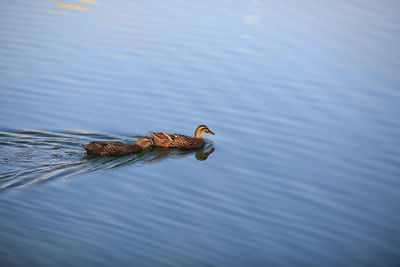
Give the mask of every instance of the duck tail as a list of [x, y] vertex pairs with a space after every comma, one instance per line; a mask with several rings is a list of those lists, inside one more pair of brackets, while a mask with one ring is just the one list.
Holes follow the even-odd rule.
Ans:
[[82, 144], [82, 146], [88, 153], [89, 149], [88, 151], [89, 148], [89, 145], [87, 144]]

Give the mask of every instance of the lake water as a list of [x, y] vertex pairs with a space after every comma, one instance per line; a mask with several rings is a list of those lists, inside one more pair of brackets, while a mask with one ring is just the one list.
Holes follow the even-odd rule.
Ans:
[[[395, 0], [301, 1], [288, 0], [278, 1], [112, 1], [88, 0], [50, 1], [2, 1], [0, 9], [0, 266], [368, 266], [399, 266], [400, 255], [400, 2]], [[199, 124], [206, 124], [216, 135], [207, 135], [207, 145], [200, 151], [187, 151], [156, 149], [123, 157], [98, 157], [86, 155], [80, 145], [97, 140], [114, 140], [132, 142], [151, 131], [173, 132], [191, 135]]]

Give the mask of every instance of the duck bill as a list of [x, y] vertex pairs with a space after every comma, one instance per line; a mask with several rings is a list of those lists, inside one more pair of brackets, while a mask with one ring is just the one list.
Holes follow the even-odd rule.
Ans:
[[208, 133], [212, 135], [215, 135], [215, 133], [210, 130], [208, 130]]

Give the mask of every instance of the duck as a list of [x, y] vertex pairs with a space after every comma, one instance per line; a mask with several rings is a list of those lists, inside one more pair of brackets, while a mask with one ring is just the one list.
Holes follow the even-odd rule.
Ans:
[[152, 138], [155, 146], [167, 148], [192, 149], [201, 148], [205, 143], [205, 141], [202, 136], [207, 133], [208, 134], [215, 135], [215, 133], [210, 130], [206, 125], [200, 125], [195, 129], [194, 137], [190, 137], [185, 135], [177, 134], [166, 133], [158, 132], [160, 133], [150, 132]]
[[153, 143], [151, 139], [147, 137], [143, 137], [138, 139], [134, 144], [128, 144], [117, 141], [98, 141], [83, 145], [83, 149], [84, 148], [88, 154], [94, 154], [102, 156], [120, 156], [140, 152], [142, 151], [144, 147], [152, 147]]

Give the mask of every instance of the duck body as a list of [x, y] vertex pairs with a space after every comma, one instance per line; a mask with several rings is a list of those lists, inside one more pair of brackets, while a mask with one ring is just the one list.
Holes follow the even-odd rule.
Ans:
[[141, 138], [134, 144], [127, 144], [117, 141], [98, 141], [83, 145], [83, 149], [84, 148], [88, 154], [94, 154], [104, 156], [119, 156], [126, 155], [139, 152], [143, 150], [143, 147], [152, 146], [152, 141], [148, 138]]
[[151, 133], [151, 137], [152, 137], [155, 145], [157, 146], [169, 148], [190, 149], [194, 149], [203, 146], [205, 142], [203, 138], [194, 138], [183, 135], [178, 134], [164, 133]]
[[125, 144], [121, 142], [115, 141], [97, 141], [83, 146], [87, 153], [90, 154], [95, 154], [103, 156], [106, 155], [114, 155], [116, 156], [125, 155], [142, 151], [142, 147], [138, 145], [134, 144]]
[[191, 137], [184, 135], [178, 134], [164, 133], [160, 132], [158, 133], [150, 132], [152, 138], [155, 146], [167, 148], [192, 149], [201, 148], [205, 144], [205, 140], [202, 137], [203, 134], [208, 133], [214, 135], [212, 131], [208, 129], [208, 127], [204, 125], [197, 126], [195, 133], [195, 137]]

